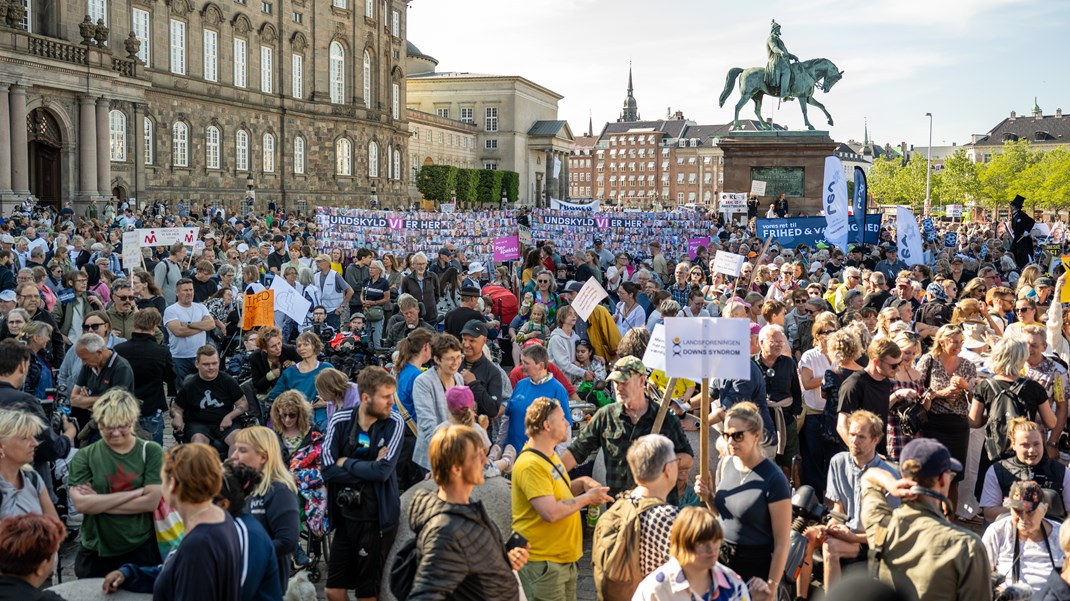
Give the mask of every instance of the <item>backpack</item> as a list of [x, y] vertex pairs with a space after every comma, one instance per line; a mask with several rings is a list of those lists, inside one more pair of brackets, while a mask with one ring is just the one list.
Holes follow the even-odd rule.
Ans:
[[820, 388], [825, 399], [825, 404], [821, 418], [821, 435], [826, 442], [836, 444], [838, 449], [843, 444], [837, 429], [839, 414], [839, 393], [843, 380], [838, 372], [832, 369], [827, 369], [823, 377], [822, 383]]
[[517, 297], [512, 292], [505, 288], [497, 285], [487, 285], [482, 288], [481, 294], [491, 298], [491, 308], [493, 312], [499, 319], [502, 325], [506, 330], [519, 311], [519, 303]]
[[420, 556], [417, 546], [418, 534], [414, 534], [409, 540], [402, 545], [396, 554], [393, 563], [390, 567], [389, 582], [390, 589], [396, 599], [407, 599], [410, 595], [420, 562]]
[[626, 493], [600, 516], [595, 527], [592, 542], [592, 554], [593, 574], [599, 601], [630, 601], [643, 577], [640, 568], [641, 523], [639, 517], [644, 512], [665, 502], [655, 498], [642, 498], [637, 507]]
[[1030, 418], [1027, 408], [1021, 400], [1021, 392], [1029, 380], [1025, 378], [1018, 378], [1013, 384], [1001, 390], [997, 389], [991, 379], [985, 381], [988, 386], [996, 395], [987, 408], [988, 417], [986, 425], [986, 438], [984, 442], [984, 448], [990, 459], [997, 460], [1003, 456], [1005, 450], [1008, 424], [1013, 419], [1019, 417]]

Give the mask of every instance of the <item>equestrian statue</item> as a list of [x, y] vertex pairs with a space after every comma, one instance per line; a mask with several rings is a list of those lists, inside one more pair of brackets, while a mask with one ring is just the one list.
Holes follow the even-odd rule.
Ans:
[[758, 125], [762, 129], [772, 129], [771, 125], [764, 120], [761, 114], [763, 96], [767, 95], [789, 101], [798, 98], [806, 127], [810, 130], [816, 129], [808, 120], [807, 105], [813, 105], [821, 109], [828, 119], [828, 124], [833, 126], [833, 119], [824, 106], [812, 97], [816, 88], [827, 93], [844, 75], [832, 61], [823, 58], [801, 61], [788, 51], [780, 36], [780, 25], [772, 21], [771, 32], [766, 44], [768, 58], [766, 67], [755, 67], [744, 69], [736, 67], [730, 69], [727, 75], [725, 87], [719, 98], [719, 105], [723, 107], [732, 90], [733, 85], [738, 77], [741, 97], [735, 106], [734, 129], [740, 129], [739, 112], [749, 99], [754, 101]]

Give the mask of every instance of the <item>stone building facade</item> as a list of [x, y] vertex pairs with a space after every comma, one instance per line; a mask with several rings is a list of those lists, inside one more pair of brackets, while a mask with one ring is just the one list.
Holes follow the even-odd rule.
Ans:
[[27, 19], [0, 25], [0, 148], [11, 148], [10, 157], [0, 150], [0, 200], [18, 201], [31, 194], [46, 204], [72, 200], [79, 204], [112, 197], [172, 201], [181, 199], [235, 206], [252, 196], [260, 207], [271, 201], [290, 209], [307, 209], [317, 205], [363, 206], [375, 197], [383, 207], [408, 205], [409, 140], [404, 83], [406, 4], [405, 0], [30, 0]]

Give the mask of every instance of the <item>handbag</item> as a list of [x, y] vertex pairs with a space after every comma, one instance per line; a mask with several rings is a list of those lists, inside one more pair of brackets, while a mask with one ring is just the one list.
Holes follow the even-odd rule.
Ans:
[[366, 318], [369, 322], [376, 322], [384, 320], [384, 311], [382, 306], [373, 306], [365, 309], [364, 313]]

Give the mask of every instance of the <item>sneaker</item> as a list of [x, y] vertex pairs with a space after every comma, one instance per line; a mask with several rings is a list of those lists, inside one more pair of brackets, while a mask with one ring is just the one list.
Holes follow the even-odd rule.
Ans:
[[510, 473], [515, 462], [517, 455], [517, 451], [513, 445], [507, 445], [502, 453], [501, 459], [507, 460], [507, 469], [503, 470], [507, 473]]
[[493, 444], [488, 453], [488, 459], [491, 461], [496, 461], [502, 457], [502, 450], [499, 444]]
[[299, 568], [307, 567], [311, 564], [311, 560], [301, 545], [298, 545], [293, 555], [293, 563]]

